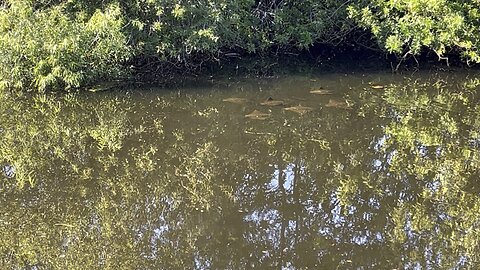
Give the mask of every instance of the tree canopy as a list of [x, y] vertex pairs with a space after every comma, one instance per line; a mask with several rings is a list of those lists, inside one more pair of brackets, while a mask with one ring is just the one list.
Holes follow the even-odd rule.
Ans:
[[319, 1], [231, 0], [202, 0], [193, 2], [184, 0], [86, 1], [5, 0], [0, 2], [0, 88], [42, 91], [49, 89], [68, 89], [87, 85], [98, 81], [118, 78], [131, 73], [133, 68], [143, 68], [151, 64], [166, 64], [178, 68], [192, 68], [206, 61], [217, 61], [227, 55], [250, 54], [261, 54], [267, 52], [289, 52], [293, 50], [308, 49], [317, 44], [343, 45], [348, 44], [375, 46], [386, 52], [397, 54], [402, 57], [419, 54], [425, 51], [433, 51], [442, 59], [451, 54], [460, 55], [468, 64], [480, 62], [479, 50], [480, 2], [476, 0], [404, 0], [390, 1], [368, 0]]

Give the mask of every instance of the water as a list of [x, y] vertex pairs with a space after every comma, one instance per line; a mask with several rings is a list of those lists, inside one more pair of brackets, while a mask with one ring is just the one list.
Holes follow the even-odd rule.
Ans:
[[[394, 75], [387, 73], [363, 73], [281, 76], [276, 78], [199, 80], [188, 86], [172, 89], [119, 89], [109, 92], [27, 97], [2, 96], [0, 126], [0, 153], [3, 169], [0, 188], [0, 269], [474, 269], [480, 260], [480, 184], [480, 74], [460, 72], [452, 73], [421, 72], [409, 75]], [[270, 99], [282, 104], [275, 106], [259, 105]], [[309, 93], [321, 89], [330, 91], [323, 95]]]

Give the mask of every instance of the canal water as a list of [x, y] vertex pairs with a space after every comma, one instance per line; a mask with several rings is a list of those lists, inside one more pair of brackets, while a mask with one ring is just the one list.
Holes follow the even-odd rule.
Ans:
[[480, 74], [474, 71], [437, 72], [422, 71], [413, 74], [369, 73], [292, 74], [263, 78], [222, 78], [198, 79], [177, 88], [119, 87], [105, 92], [14, 96], [5, 93], [0, 96], [0, 158], [2, 173], [0, 180], [0, 269], [476, 269], [480, 261]]

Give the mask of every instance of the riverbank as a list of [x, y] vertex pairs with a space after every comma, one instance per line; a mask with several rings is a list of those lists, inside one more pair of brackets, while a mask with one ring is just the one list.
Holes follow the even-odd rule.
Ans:
[[215, 81], [225, 81], [230, 78], [234, 81], [240, 78], [269, 78], [280, 77], [295, 74], [310, 74], [314, 76], [325, 74], [356, 74], [377, 72], [384, 73], [412, 75], [417, 72], [461, 72], [470, 71], [474, 73], [479, 70], [480, 65], [468, 66], [453, 55], [449, 63], [439, 62], [435, 55], [426, 53], [418, 56], [416, 60], [412, 58], [404, 60], [399, 59], [394, 55], [389, 55], [382, 52], [351, 47], [341, 49], [328, 46], [318, 46], [317, 48], [307, 51], [298, 51], [294, 53], [260, 55], [233, 55], [213, 61], [205, 62], [194, 68], [182, 68], [161, 63], [157, 65], [151, 64], [147, 67], [140, 67], [132, 72], [131, 76], [112, 82], [106, 82], [90, 86], [86, 88], [95, 91], [114, 89], [122, 86], [141, 87], [145, 86], [171, 88], [199, 84], [205, 85]]
[[[236, 60], [254, 57], [259, 59], [318, 52], [312, 59], [316, 64], [320, 63], [325, 67], [332, 55], [353, 54], [362, 59], [362, 50], [371, 50], [383, 56], [392, 54], [396, 59], [389, 68], [397, 70], [411, 60], [423, 65], [422, 55], [435, 55], [436, 61], [446, 63], [455, 58], [468, 65], [479, 63], [480, 34], [480, 13], [475, 3], [460, 1], [435, 1], [399, 0], [394, 3], [374, 1], [346, 0], [342, 1], [286, 1], [216, 0], [197, 3], [145, 1], [126, 2], [122, 1], [93, 2], [87, 1], [47, 2], [36, 0], [32, 1], [3, 1], [0, 5], [0, 89], [10, 89], [14, 91], [69, 91], [104, 81], [136, 77], [169, 78], [178, 71], [196, 73], [217, 64], [213, 69], [220, 69]], [[265, 72], [264, 64], [248, 70], [254, 69], [259, 73]]]

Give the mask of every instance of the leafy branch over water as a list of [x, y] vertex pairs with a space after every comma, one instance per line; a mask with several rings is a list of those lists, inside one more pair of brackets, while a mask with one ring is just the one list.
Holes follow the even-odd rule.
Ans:
[[328, 45], [340, 48], [338, 54], [347, 48], [365, 48], [398, 54], [401, 60], [428, 51], [434, 51], [440, 60], [448, 59], [448, 55], [458, 55], [469, 64], [480, 63], [479, 51], [480, 15], [478, 1], [414, 0], [381, 1], [375, 0], [280, 1], [266, 0], [203, 0], [195, 2], [176, 0], [122, 1], [118, 0], [102, 1], [84, 1], [5, 0], [0, 3], [0, 89], [11, 89], [31, 91], [62, 90], [88, 86], [101, 81], [125, 78], [134, 73], [139, 74], [148, 73], [153, 77], [167, 77], [175, 71], [198, 70], [207, 63], [230, 63], [231, 59], [253, 54], [261, 56], [267, 54], [295, 53], [313, 48], [317, 45]]

